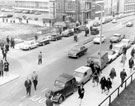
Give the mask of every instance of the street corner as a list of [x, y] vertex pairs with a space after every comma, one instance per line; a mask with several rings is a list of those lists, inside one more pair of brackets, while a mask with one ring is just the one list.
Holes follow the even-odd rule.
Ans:
[[19, 75], [15, 74], [6, 74], [8, 75], [4, 75], [3, 77], [0, 77], [0, 85], [4, 85], [5, 84], [18, 78], [19, 78]]

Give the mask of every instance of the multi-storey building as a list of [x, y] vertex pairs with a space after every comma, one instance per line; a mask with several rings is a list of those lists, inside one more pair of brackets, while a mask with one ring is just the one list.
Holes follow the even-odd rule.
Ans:
[[14, 9], [20, 10], [35, 11], [41, 12], [46, 16], [44, 18], [54, 19], [55, 17], [55, 1], [53, 0], [15, 0], [15, 4]]
[[135, 0], [124, 0], [124, 9], [123, 13], [128, 13], [135, 12]]

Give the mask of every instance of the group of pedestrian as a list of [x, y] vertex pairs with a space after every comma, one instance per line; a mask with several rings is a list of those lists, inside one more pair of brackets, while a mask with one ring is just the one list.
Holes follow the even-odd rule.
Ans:
[[29, 96], [31, 96], [31, 90], [32, 82], [35, 90], [36, 91], [37, 90], [38, 78], [38, 73], [37, 75], [36, 71], [33, 71], [31, 79], [28, 77], [27, 78], [27, 79], [24, 84], [24, 85], [26, 89], [26, 94]]

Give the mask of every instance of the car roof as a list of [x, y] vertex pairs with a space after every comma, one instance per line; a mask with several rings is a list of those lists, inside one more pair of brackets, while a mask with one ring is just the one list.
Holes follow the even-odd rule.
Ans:
[[113, 36], [122, 35], [120, 33], [116, 33], [112, 35], [115, 35]]
[[66, 83], [67, 82], [74, 78], [73, 76], [69, 74], [64, 73], [60, 75], [59, 76], [56, 80], [58, 80]]
[[125, 44], [122, 43], [114, 45], [114, 47], [120, 47], [124, 45]]
[[128, 39], [122, 39], [122, 41], [131, 41]]
[[[97, 51], [97, 52], [89, 56], [91, 58], [97, 57], [95, 58], [99, 57], [98, 53], [99, 55], [99, 51]], [[102, 56], [107, 53], [109, 52], [105, 51], [102, 51], [101, 56]]]
[[73, 71], [78, 72], [85, 73], [89, 68], [90, 70], [90, 68], [86, 66], [82, 66]]

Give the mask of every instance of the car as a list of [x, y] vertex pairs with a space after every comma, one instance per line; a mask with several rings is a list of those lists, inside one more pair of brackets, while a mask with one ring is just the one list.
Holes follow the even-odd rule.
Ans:
[[114, 18], [112, 21], [112, 23], [117, 23], [117, 20]]
[[[95, 35], [97, 36], [93, 39], [93, 43], [96, 44], [100, 44], [100, 35]], [[101, 35], [101, 43], [105, 42], [106, 38], [104, 35]]]
[[13, 15], [11, 14], [7, 14], [6, 17], [9, 18], [13, 17]]
[[97, 21], [96, 20], [93, 24], [93, 27], [96, 27], [100, 25], [101, 24]]
[[73, 57], [78, 58], [83, 55], [87, 52], [88, 48], [87, 48], [83, 45], [78, 45], [74, 46], [70, 51], [69, 49], [68, 56], [69, 57]]
[[113, 34], [113, 35], [110, 39], [111, 44], [112, 43], [116, 43], [120, 42], [124, 37], [125, 39], [125, 36], [118, 33], [117, 33]]
[[69, 75], [69, 74], [64, 73], [60, 75], [59, 76], [56, 80], [55, 80], [53, 89], [51, 91], [50, 89], [48, 93], [47, 91], [45, 95], [47, 96], [51, 96], [51, 99], [53, 102], [61, 104], [66, 98], [67, 97], [77, 91], [77, 85], [78, 87], [75, 77], [73, 75]]
[[126, 27], [132, 27], [133, 26], [133, 22], [128, 22], [126, 25]]
[[117, 52], [113, 50], [108, 50], [110, 51], [106, 51], [108, 52], [108, 56], [109, 62], [111, 62], [117, 58], [118, 56], [118, 52]]
[[62, 36], [60, 34], [56, 33], [51, 33], [51, 39], [49, 40], [54, 41], [62, 39]]
[[99, 29], [95, 27], [92, 27], [91, 31], [91, 35], [95, 35], [99, 34]]
[[85, 31], [87, 27], [85, 25], [81, 25], [77, 27], [79, 28], [78, 29], [81, 31]]
[[124, 46], [126, 46], [122, 43], [120, 44], [113, 45], [113, 46], [112, 50], [118, 53], [118, 56], [122, 54]]
[[38, 40], [37, 41], [39, 46], [42, 46], [50, 43], [50, 42], [49, 38], [45, 37], [41, 37], [43, 38], [38, 38]]
[[84, 66], [82, 66], [80, 67], [75, 70], [74, 71], [74, 77], [75, 77], [77, 82], [79, 83], [77, 84], [83, 84], [83, 85], [88, 81], [90, 80], [92, 75], [92, 71], [90, 67]]
[[122, 39], [120, 43], [124, 44], [127, 48], [130, 48], [132, 44], [131, 40], [129, 39], [125, 39], [127, 38], [123, 39]]
[[32, 40], [30, 41], [25, 41], [20, 45], [20, 49], [23, 50], [30, 50], [38, 47], [38, 43], [36, 42], [34, 41], [36, 40]]
[[68, 37], [73, 35], [74, 34], [74, 30], [72, 29], [68, 29], [62, 32], [62, 37]]

